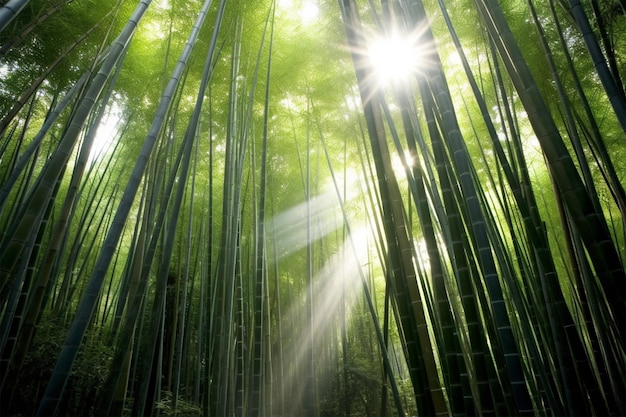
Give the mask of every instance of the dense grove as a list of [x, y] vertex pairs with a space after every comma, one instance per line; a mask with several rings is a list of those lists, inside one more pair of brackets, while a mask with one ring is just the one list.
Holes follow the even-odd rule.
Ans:
[[624, 159], [626, 155], [626, 2], [622, 0], [556, 0], [513, 2], [490, 0], [115, 0], [7, 0], [0, 7], [0, 415], [75, 416], [385, 416], [426, 415], [615, 416], [626, 415], [626, 204]]

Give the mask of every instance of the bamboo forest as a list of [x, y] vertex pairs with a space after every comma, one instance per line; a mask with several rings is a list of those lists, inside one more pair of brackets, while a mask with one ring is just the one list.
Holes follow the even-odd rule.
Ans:
[[626, 0], [0, 0], [0, 416], [305, 416], [309, 417], [512, 416], [625, 416], [626, 407]]

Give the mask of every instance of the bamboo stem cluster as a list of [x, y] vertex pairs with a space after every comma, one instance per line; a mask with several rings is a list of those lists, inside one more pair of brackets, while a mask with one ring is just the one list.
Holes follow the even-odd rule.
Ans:
[[[618, 0], [526, 2], [390, 0], [321, 4], [315, 22], [298, 20], [295, 2], [120, 0], [114, 5], [59, 0], [51, 3], [12, 0], [0, 7], [0, 284], [0, 415], [238, 415], [524, 416], [625, 414], [626, 366], [626, 207], [621, 160], [626, 119], [618, 37], [626, 32], [626, 12]], [[388, 71], [394, 79], [380, 80], [370, 53], [372, 39], [398, 39], [419, 47], [408, 71]], [[90, 26], [79, 34], [59, 35], [58, 29], [76, 16], [84, 16]], [[115, 132], [104, 132], [110, 108], [122, 109]], [[93, 148], [104, 133], [112, 144], [95, 158]]]

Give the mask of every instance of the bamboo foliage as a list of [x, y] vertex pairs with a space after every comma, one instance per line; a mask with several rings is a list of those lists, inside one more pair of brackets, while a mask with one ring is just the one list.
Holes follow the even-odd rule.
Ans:
[[[308, 415], [455, 415], [622, 415], [625, 411], [626, 351], [624, 346], [626, 203], [623, 181], [623, 42], [626, 18], [619, 0], [497, 2], [493, 0], [269, 1], [118, 1], [115, 7], [61, 0], [53, 4], [8, 2], [0, 8], [0, 312], [0, 415]], [[377, 40], [399, 38], [412, 45], [403, 56], [420, 55], [406, 74], [381, 76], [373, 51]], [[85, 16], [82, 33], [59, 34], [77, 16]]]

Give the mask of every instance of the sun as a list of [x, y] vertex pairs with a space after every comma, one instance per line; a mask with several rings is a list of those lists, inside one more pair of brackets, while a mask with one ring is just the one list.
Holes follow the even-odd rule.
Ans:
[[373, 39], [368, 49], [369, 59], [373, 70], [378, 81], [383, 84], [390, 82], [405, 81], [411, 76], [416, 73], [422, 58], [423, 52], [419, 45], [410, 37], [406, 37], [398, 35], [392, 35]]

